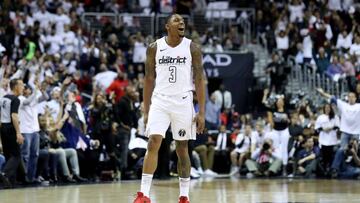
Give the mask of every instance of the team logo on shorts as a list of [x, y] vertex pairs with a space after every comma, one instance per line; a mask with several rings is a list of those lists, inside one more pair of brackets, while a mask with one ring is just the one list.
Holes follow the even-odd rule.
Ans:
[[184, 137], [186, 135], [186, 131], [184, 129], [180, 129], [178, 133], [178, 134], [180, 137]]

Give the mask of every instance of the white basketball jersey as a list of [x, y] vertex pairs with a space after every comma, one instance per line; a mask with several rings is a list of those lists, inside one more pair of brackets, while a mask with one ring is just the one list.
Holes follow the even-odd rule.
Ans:
[[164, 36], [156, 41], [157, 45], [156, 58], [156, 82], [154, 92], [165, 95], [176, 95], [193, 90], [192, 60], [190, 48], [191, 40], [184, 37], [179, 45], [175, 47], [170, 47], [167, 43]]

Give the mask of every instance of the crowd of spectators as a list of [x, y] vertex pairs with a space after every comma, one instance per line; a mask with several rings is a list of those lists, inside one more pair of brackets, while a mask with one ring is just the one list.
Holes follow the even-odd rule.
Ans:
[[[144, 156], [147, 143], [144, 133], [144, 125], [142, 120], [141, 105], [146, 47], [148, 43], [154, 41], [153, 37], [147, 37], [136, 30], [129, 30], [122, 26], [118, 27], [109, 23], [100, 31], [90, 31], [83, 28], [80, 17], [83, 12], [99, 9], [114, 8], [115, 1], [108, 1], [103, 8], [101, 2], [87, 1], [83, 2], [73, 1], [40, 1], [1, 1], [0, 36], [1, 65], [0, 78], [1, 82], [0, 97], [10, 93], [9, 82], [20, 78], [25, 84], [25, 90], [19, 98], [21, 103], [19, 108], [20, 130], [25, 142], [21, 146], [21, 163], [16, 177], [4, 182], [6, 187], [15, 185], [19, 182], [23, 184], [42, 183], [68, 183], [119, 179], [140, 169], [139, 160]], [[2, 147], [0, 147], [0, 171], [10, 159], [6, 153], [2, 154]], [[3, 138], [3, 147], [7, 144]], [[5, 177], [11, 174], [4, 174], [0, 177]]]
[[[214, 173], [204, 174], [211, 176], [218, 176], [218, 173], [225, 173], [234, 176], [245, 175], [249, 178], [258, 177], [283, 177], [292, 178], [296, 177], [313, 178], [317, 177], [326, 178], [358, 178], [360, 174], [360, 163], [358, 147], [359, 133], [358, 122], [359, 110], [358, 95], [353, 92], [349, 92], [347, 102], [326, 93], [321, 89], [317, 90], [324, 98], [323, 104], [319, 106], [315, 105], [304, 96], [294, 105], [284, 95], [280, 95], [265, 88], [262, 102], [264, 110], [256, 119], [253, 114], [240, 115], [230, 109], [219, 110], [222, 106], [218, 106], [218, 115], [207, 111], [207, 115], [213, 119], [207, 119], [206, 125], [208, 130], [203, 136], [207, 137], [207, 156], [213, 156], [212, 160]], [[193, 173], [203, 174], [201, 166], [195, 166]], [[215, 94], [213, 93], [209, 102], [215, 105]], [[200, 156], [200, 161], [206, 163], [209, 158]], [[215, 124], [208, 121], [219, 119]], [[210, 130], [219, 128], [219, 131]]]
[[354, 89], [354, 83], [359, 75], [360, 61], [360, 14], [358, 6], [358, 1], [354, 0], [339, 1], [333, 0], [322, 1], [308, 0], [292, 0], [290, 1], [257, 1], [256, 6], [256, 34], [260, 43], [267, 47], [269, 53], [273, 54], [273, 62], [268, 66], [267, 71], [271, 76], [272, 84], [272, 88], [278, 92], [283, 90], [279, 81], [284, 81], [284, 68], [282, 62], [286, 61], [290, 55], [294, 57], [297, 64], [305, 65], [309, 69], [336, 81], [344, 79], [348, 80]]
[[[146, 151], [147, 141], [145, 137], [142, 107], [142, 95], [146, 46], [156, 38], [128, 28], [123, 24], [115, 25], [109, 22], [99, 31], [86, 30], [81, 25], [80, 15], [85, 11], [150, 12], [154, 10], [151, 1], [109, 1], [105, 3], [49, 0], [31, 1], [2, 1], [0, 16], [0, 47], [1, 57], [0, 80], [0, 98], [10, 92], [9, 82], [20, 78], [26, 85], [23, 93], [19, 98], [21, 102], [19, 110], [21, 132], [24, 138], [21, 148], [22, 162], [19, 166], [17, 180], [8, 184], [15, 185], [17, 181], [23, 183], [66, 183], [139, 178], [143, 157]], [[265, 44], [271, 54], [275, 49], [272, 62], [267, 68], [272, 80], [271, 87], [264, 92], [263, 104], [265, 114], [256, 117], [251, 114], [240, 114], [234, 111], [231, 95], [224, 85], [210, 94], [206, 104], [206, 132], [191, 144], [192, 177], [207, 176], [215, 177], [221, 174], [256, 176], [357, 177], [360, 173], [360, 160], [358, 154], [359, 125], [352, 124], [358, 114], [359, 94], [349, 93], [349, 104], [320, 92], [333, 101], [320, 108], [313, 107], [307, 100], [301, 100], [297, 106], [291, 106], [288, 99], [275, 94], [284, 92], [285, 71], [281, 64], [281, 59], [295, 54], [297, 62], [310, 64], [314, 70], [328, 75], [337, 74], [355, 77], [359, 63], [359, 12], [350, 1], [344, 1], [338, 5], [336, 1], [305, 1], [295, 0], [288, 3], [284, 1], [255, 1], [256, 15], [256, 31], [261, 43]], [[188, 35], [203, 46], [205, 51], [237, 50], [242, 44], [238, 26], [231, 26], [224, 39], [215, 37], [211, 28], [201, 34], [190, 24]], [[206, 5], [206, 1], [178, 1], [177, 11], [184, 13], [199, 9], [196, 4]], [[176, 161], [172, 145], [162, 156], [169, 156], [170, 164], [164, 164], [170, 174], [176, 173]], [[7, 158], [0, 153], [0, 172]], [[166, 9], [166, 1], [160, 1], [158, 8]]]

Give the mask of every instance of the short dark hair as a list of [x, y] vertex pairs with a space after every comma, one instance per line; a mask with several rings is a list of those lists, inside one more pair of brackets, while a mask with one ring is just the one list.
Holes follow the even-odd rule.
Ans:
[[18, 81], [21, 79], [13, 79], [11, 80], [9, 86], [10, 84], [10, 89], [13, 90], [14, 90], [16, 86], [18, 83]]
[[165, 24], [168, 24], [171, 19], [174, 14], [175, 16], [175, 13], [170, 13], [172, 14], [169, 14], [166, 18]]

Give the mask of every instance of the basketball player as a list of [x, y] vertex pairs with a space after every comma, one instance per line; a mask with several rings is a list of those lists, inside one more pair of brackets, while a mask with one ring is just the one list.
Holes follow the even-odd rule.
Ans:
[[[157, 166], [158, 158], [158, 153], [161, 143], [170, 124], [173, 137], [176, 141], [176, 151], [178, 158], [178, 168], [180, 191], [179, 203], [189, 203], [190, 169], [190, 159], [188, 153], [188, 140], [196, 139], [196, 131], [201, 134], [204, 128], [205, 98], [205, 84], [203, 72], [201, 48], [190, 40], [184, 37], [185, 29], [184, 19], [179, 14], [173, 14], [167, 20], [166, 24], [167, 36], [160, 39], [148, 46], [147, 53], [147, 57], [145, 67], [145, 77], [143, 97], [144, 105], [144, 121], [146, 125], [146, 134], [149, 138], [147, 150], [144, 161], [143, 171], [141, 185], [141, 191], [137, 193], [134, 203], [150, 203], [149, 195], [152, 179]], [[193, 104], [193, 80], [195, 84], [195, 89], [200, 108], [198, 113], [195, 115]]]

